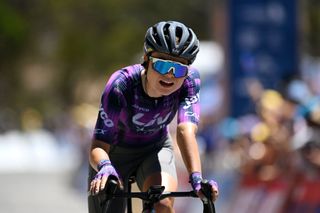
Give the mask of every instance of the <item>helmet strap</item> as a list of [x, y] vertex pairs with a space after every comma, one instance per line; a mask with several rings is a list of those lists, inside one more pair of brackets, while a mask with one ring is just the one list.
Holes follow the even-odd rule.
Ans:
[[143, 87], [146, 94], [148, 95], [147, 83], [148, 83], [147, 73], [147, 69], [145, 69], [144, 77], [142, 83], [143, 83]]

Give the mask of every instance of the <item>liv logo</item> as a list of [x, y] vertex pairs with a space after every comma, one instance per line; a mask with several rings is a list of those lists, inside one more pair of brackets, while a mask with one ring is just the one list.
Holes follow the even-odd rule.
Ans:
[[160, 113], [158, 113], [152, 117], [149, 121], [146, 122], [141, 120], [144, 120], [141, 118], [145, 117], [145, 114], [143, 113], [138, 113], [133, 116], [132, 121], [135, 124], [139, 126], [148, 127], [154, 125], [154, 124], [161, 125], [165, 123], [167, 121], [171, 114], [171, 112], [169, 112], [166, 116], [162, 117], [161, 115], [160, 117]]

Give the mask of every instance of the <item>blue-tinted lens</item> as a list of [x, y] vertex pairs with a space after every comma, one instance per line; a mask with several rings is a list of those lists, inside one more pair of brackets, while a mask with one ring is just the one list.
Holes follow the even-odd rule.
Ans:
[[173, 75], [177, 78], [184, 77], [187, 75], [188, 71], [188, 66], [182, 64], [164, 60], [150, 57], [152, 59], [153, 63], [153, 68], [159, 73], [163, 75], [167, 74], [172, 68], [173, 70]]
[[175, 67], [174, 75], [176, 78], [185, 77], [188, 73], [188, 68], [189, 67], [178, 64], [176, 64]]

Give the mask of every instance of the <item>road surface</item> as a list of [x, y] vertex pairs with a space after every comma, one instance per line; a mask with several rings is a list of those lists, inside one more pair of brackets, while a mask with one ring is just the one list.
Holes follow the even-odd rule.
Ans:
[[14, 173], [10, 174], [6, 173], [0, 173], [0, 213], [51, 213], [83, 213], [87, 212], [86, 196], [84, 192], [76, 189], [70, 185], [70, 175], [59, 173]]

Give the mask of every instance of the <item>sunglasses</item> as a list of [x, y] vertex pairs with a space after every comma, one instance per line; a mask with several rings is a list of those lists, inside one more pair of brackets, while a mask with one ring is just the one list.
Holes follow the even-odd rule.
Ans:
[[187, 76], [188, 72], [188, 65], [183, 64], [178, 62], [173, 62], [173, 61], [156, 58], [150, 56], [149, 58], [152, 62], [152, 66], [154, 70], [163, 75], [167, 74], [168, 73], [172, 70], [175, 78], [179, 78]]

